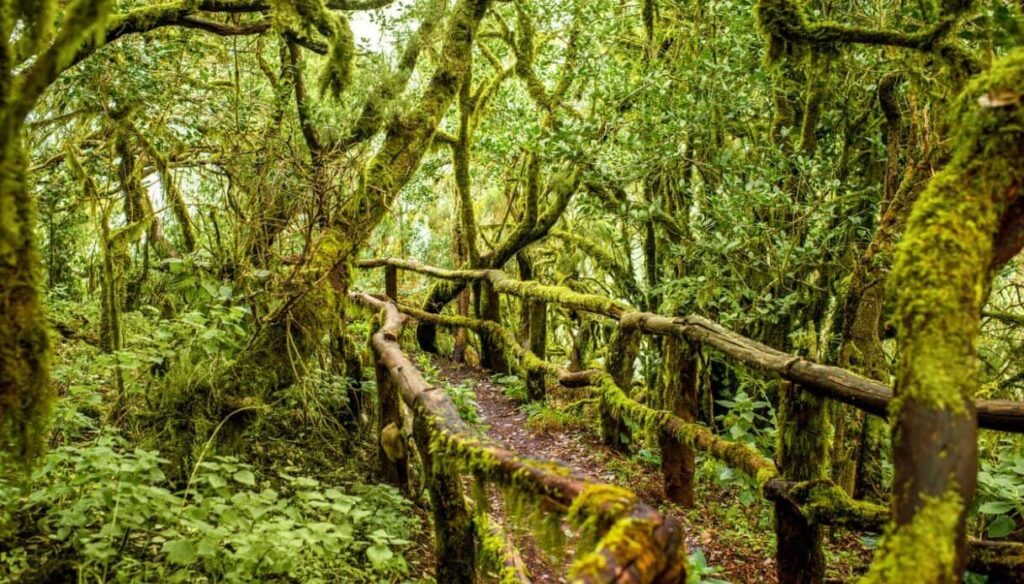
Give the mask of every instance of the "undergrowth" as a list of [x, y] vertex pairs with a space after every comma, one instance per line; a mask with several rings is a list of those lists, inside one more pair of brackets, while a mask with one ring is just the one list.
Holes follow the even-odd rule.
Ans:
[[[184, 466], [163, 434], [177, 412], [163, 409], [168, 393], [203, 380], [230, 362], [249, 336], [245, 309], [233, 305], [228, 291], [218, 289], [192, 307], [163, 318], [150, 307], [124, 314], [125, 348], [110, 355], [97, 349], [94, 331], [99, 319], [95, 304], [53, 303], [52, 314], [65, 338], [57, 346], [52, 375], [58, 394], [48, 452], [28, 478], [0, 471], [0, 581], [7, 582], [374, 582], [407, 581], [419, 569], [424, 522], [408, 500], [392, 487], [366, 483], [372, 452], [353, 433], [351, 395], [360, 395], [369, 408], [370, 395], [338, 374], [313, 366], [304, 382], [287, 389], [245, 436], [246, 446], [237, 456], [220, 456], [207, 438], [201, 455]], [[123, 394], [119, 394], [115, 371], [125, 380]], [[0, 470], [14, 467], [0, 460]]]

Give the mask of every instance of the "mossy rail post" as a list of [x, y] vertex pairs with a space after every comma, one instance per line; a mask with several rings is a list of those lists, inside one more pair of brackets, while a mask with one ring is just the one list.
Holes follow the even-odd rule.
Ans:
[[[612, 334], [605, 357], [605, 369], [626, 396], [631, 395], [635, 360], [640, 338], [636, 327], [626, 327], [620, 324]], [[626, 412], [618, 411], [606, 398], [602, 397], [600, 405], [601, 431], [602, 440], [605, 445], [623, 452], [627, 451], [631, 440], [630, 431], [623, 418]]]
[[[509, 365], [501, 344], [491, 339], [489, 333], [485, 332], [480, 333], [481, 357], [481, 365], [495, 373], [509, 373]], [[479, 286], [473, 286], [478, 292], [480, 311], [480, 317], [485, 320], [501, 324], [501, 301], [500, 294], [489, 281], [479, 281]]]
[[[661, 376], [661, 408], [673, 413], [686, 422], [695, 422], [698, 407], [697, 374], [697, 349], [686, 341], [674, 336], [668, 336], [663, 340], [664, 361]], [[695, 456], [693, 447], [682, 443], [665, 426], [658, 429], [665, 494], [668, 499], [688, 509], [694, 505], [694, 491], [693, 480], [695, 469]]]
[[445, 461], [439, 456], [435, 457], [431, 450], [431, 429], [428, 424], [431, 414], [421, 411], [414, 418], [414, 436], [418, 452], [422, 461], [425, 481], [430, 498], [434, 525], [436, 562], [436, 581], [455, 584], [473, 584], [476, 580], [476, 539], [473, 519], [466, 507], [461, 478], [452, 461]]
[[[393, 456], [388, 449], [394, 449], [394, 440], [402, 440], [400, 433], [402, 422], [396, 390], [390, 380], [388, 370], [378, 362], [375, 366], [378, 397], [378, 426], [377, 430], [378, 444], [378, 455], [381, 467], [381, 472], [384, 478], [388, 483], [398, 487], [404, 491], [408, 491], [408, 464], [406, 459]], [[399, 435], [389, 435], [389, 431], [393, 433], [397, 431]]]
[[[776, 462], [784, 479], [791, 481], [809, 481], [822, 480], [828, 478], [828, 407], [825, 399], [805, 391], [787, 380], [780, 383], [779, 423]], [[802, 513], [798, 506], [783, 498], [775, 500], [775, 522], [777, 542], [777, 571], [779, 584], [816, 584], [824, 581], [825, 561], [822, 546], [820, 527]]]
[[[401, 432], [403, 426], [398, 391], [391, 379], [389, 370], [379, 359], [375, 359], [376, 386], [378, 399], [377, 420], [378, 459], [382, 476], [389, 483], [408, 493], [408, 459], [404, 456], [396, 456], [396, 453], [404, 451], [404, 439]], [[397, 336], [398, 332], [385, 329], [384, 316], [380, 315], [381, 320], [379, 334]]]
[[399, 302], [398, 293], [398, 271], [396, 267], [389, 265], [385, 267], [385, 292], [389, 299], [395, 302]]
[[[546, 359], [547, 339], [547, 303], [539, 299], [523, 299], [524, 302], [528, 302], [529, 333], [529, 350], [541, 360]], [[526, 383], [528, 399], [532, 401], [543, 401], [546, 395], [545, 378], [544, 373], [540, 371], [528, 371]]]

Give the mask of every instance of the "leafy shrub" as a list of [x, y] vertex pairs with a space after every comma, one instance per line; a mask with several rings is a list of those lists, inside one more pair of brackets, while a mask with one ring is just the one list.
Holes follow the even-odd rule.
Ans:
[[525, 381], [517, 375], [507, 374], [495, 374], [490, 377], [493, 382], [502, 386], [504, 395], [518, 402], [526, 402], [528, 398]]
[[993, 454], [993, 459], [982, 461], [978, 477], [978, 495], [976, 499], [979, 520], [987, 538], [996, 539], [1005, 537], [1017, 530], [1018, 523], [1024, 515], [1024, 470], [1024, 455], [1017, 452], [1008, 439], [1006, 445]]
[[281, 474], [273, 480], [259, 480], [251, 466], [225, 456], [198, 464], [185, 491], [175, 492], [166, 487], [159, 453], [138, 449], [128, 452], [122, 439], [107, 436], [88, 446], [55, 448], [34, 475], [26, 497], [14, 483], [0, 478], [0, 499], [4, 508], [0, 528], [0, 579], [17, 578], [42, 564], [69, 558], [81, 581], [239, 582], [272, 581], [396, 581], [407, 572], [407, 564], [401, 554], [416, 525], [406, 500], [388, 486], [358, 486], [345, 490], [323, 485], [315, 479]]
[[701, 548], [695, 547], [688, 557], [687, 584], [723, 584], [727, 581], [714, 577], [722, 572], [721, 568], [715, 567], [708, 565], [706, 557]]
[[465, 380], [458, 384], [444, 383], [443, 386], [445, 391], [452, 400], [463, 420], [469, 423], [476, 423], [480, 421], [476, 396], [475, 389], [471, 381]]

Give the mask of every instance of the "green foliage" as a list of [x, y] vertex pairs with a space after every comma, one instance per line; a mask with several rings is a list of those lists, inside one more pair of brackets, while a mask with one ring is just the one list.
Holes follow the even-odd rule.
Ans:
[[546, 402], [533, 402], [525, 403], [522, 407], [527, 416], [525, 427], [532, 432], [543, 433], [576, 432], [588, 430], [593, 418], [586, 415], [584, 409], [586, 405], [597, 406], [596, 398], [574, 403], [564, 407], [559, 407]]
[[[215, 457], [199, 464], [184, 492], [167, 487], [162, 467], [166, 462], [154, 451], [130, 450], [123, 439], [106, 435], [87, 445], [63, 447], [51, 451], [28, 485], [27, 496], [19, 496], [22, 486], [5, 478], [0, 481], [0, 497], [6, 509], [0, 531], [8, 545], [0, 557], [0, 571], [14, 578], [70, 555], [72, 567], [82, 578], [122, 582], [143, 581], [188, 582], [200, 575], [215, 581], [252, 582], [280, 578], [304, 581], [327, 581], [326, 575], [346, 581], [386, 581], [400, 579], [409, 569], [401, 554], [417, 524], [409, 515], [408, 503], [391, 488], [380, 486], [336, 487], [282, 472], [276, 477], [259, 477], [252, 467], [233, 458]], [[11, 545], [11, 535], [33, 533], [33, 539]]]
[[457, 384], [449, 383], [444, 383], [443, 387], [445, 391], [455, 405], [460, 416], [465, 421], [472, 424], [480, 422], [474, 383], [470, 380], [465, 380]]
[[493, 374], [490, 379], [495, 383], [501, 385], [503, 394], [512, 399], [518, 402], [527, 402], [526, 382], [521, 377], [511, 374]]
[[714, 577], [721, 572], [722, 569], [708, 565], [706, 557], [701, 549], [698, 547], [692, 549], [688, 557], [687, 572], [687, 584], [723, 584], [727, 581]]
[[1010, 439], [1006, 439], [999, 449], [988, 460], [983, 460], [978, 475], [978, 493], [973, 507], [977, 514], [978, 526], [988, 539], [1000, 539], [1017, 530], [1024, 513], [1024, 490], [1020, 486], [1024, 480], [1024, 457], [1021, 453], [1019, 446], [1015, 446]]
[[764, 451], [770, 451], [774, 443], [776, 431], [775, 424], [775, 412], [770, 402], [760, 399], [754, 399], [747, 392], [745, 387], [741, 385], [731, 399], [718, 399], [715, 403], [726, 408], [725, 413], [716, 417], [725, 432], [731, 439], [749, 444], [759, 448]]
[[[940, 243], [921, 246], [945, 261], [902, 262], [898, 272], [942, 284], [978, 263], [985, 246], [949, 238], [980, 224], [993, 231], [993, 212], [971, 221], [973, 183], [1012, 193], [1013, 165], [996, 166], [1019, 137], [1019, 56], [1005, 57], [1023, 38], [1019, 5], [1007, 1], [829, 4], [792, 0], [460, 2], [439, 21], [449, 28], [442, 39], [423, 16], [443, 12], [446, 2], [407, 2], [368, 12], [328, 0], [275, 0], [238, 12], [188, 0], [170, 3], [24, 0], [0, 17], [11, 43], [1, 101], [30, 119], [5, 125], [0, 200], [0, 291], [0, 422], [5, 442], [34, 454], [47, 441], [56, 448], [35, 478], [36, 493], [10, 492], [17, 530], [38, 523], [43, 533], [13, 533], [6, 565], [20, 570], [26, 556], [63, 545], [84, 579], [239, 579], [400, 578], [401, 522], [365, 528], [347, 516], [351, 539], [342, 538], [329, 490], [278, 475], [261, 463], [320, 456], [332, 468], [335, 446], [357, 462], [366, 443], [359, 368], [367, 322], [342, 318], [347, 289], [382, 290], [379, 278], [350, 271], [355, 254], [411, 256], [435, 265], [462, 265], [467, 234], [485, 259], [526, 241], [537, 280], [663, 312], [703, 313], [775, 348], [802, 350], [831, 363], [844, 331], [843, 304], [852, 271], [886, 214], [890, 178], [917, 185], [937, 173], [916, 217]], [[738, 466], [762, 468], [753, 478], [702, 456], [699, 469], [748, 509], [772, 469], [761, 458], [776, 445], [775, 394], [755, 372], [738, 370], [716, 391], [718, 419], [673, 427], [681, 444], [702, 443]], [[666, 416], [656, 410], [661, 347], [653, 341], [640, 347], [637, 375], [560, 410], [546, 403], [526, 406], [531, 431], [577, 431], [591, 423], [597, 398], [625, 420], [635, 445], [631, 469], [658, 463], [651, 438]], [[1022, 520], [1018, 443], [984, 450], [973, 536], [1008, 537]], [[985, 325], [978, 340], [983, 383], [977, 397], [1024, 398], [1021, 321]], [[550, 359], [564, 365], [576, 348], [580, 366], [591, 366], [609, 336], [591, 321], [555, 308], [549, 314]], [[86, 345], [96, 337], [98, 280], [117, 281], [125, 306], [104, 315], [123, 324], [125, 342], [108, 355]], [[933, 386], [952, 387], [973, 370], [975, 333], [951, 322], [940, 327], [953, 355], [972, 360], [948, 383], [941, 366], [922, 367]], [[921, 307], [957, 321], [982, 309], [986, 284], [971, 283], [971, 310], [949, 309], [950, 297], [913, 293]], [[1009, 264], [987, 306], [1011, 316], [1019, 309], [1019, 264]], [[449, 145], [465, 126], [470, 203], [460, 209]], [[45, 268], [50, 317], [63, 339], [50, 366], [36, 243]], [[470, 384], [443, 385], [465, 420], [480, 421]], [[888, 103], [903, 116], [895, 123], [876, 104], [879, 80], [896, 72], [904, 79]], [[117, 240], [117, 268], [99, 275], [100, 221]], [[217, 431], [244, 445], [246, 460], [218, 457]], [[511, 398], [526, 401], [522, 378], [494, 378]], [[402, 295], [419, 300], [430, 283], [403, 277]], [[125, 37], [94, 53], [113, 34], [160, 25], [160, 30]], [[305, 573], [293, 544], [300, 539], [315, 552]], [[344, 489], [358, 510], [380, 495]], [[979, 63], [996, 63], [982, 81], [964, 82]], [[810, 445], [783, 435], [790, 447], [819, 446], [828, 433], [824, 424]], [[288, 542], [260, 557], [258, 536]], [[131, 209], [139, 193], [153, 211], [141, 221]], [[465, 78], [467, 117], [451, 107]], [[305, 78], [319, 79], [320, 94], [302, 96]], [[714, 576], [695, 556], [690, 578]], [[423, 357], [420, 368], [434, 381], [439, 367]], [[50, 387], [59, 397], [47, 434]], [[187, 489], [157, 476], [163, 474], [192, 480]], [[949, 118], [952, 94], [970, 88]], [[459, 216], [476, 216], [476, 225], [453, 226]], [[289, 41], [303, 57], [290, 67]], [[485, 456], [467, 463], [494, 471]], [[874, 257], [883, 277], [889, 257]], [[995, 106], [975, 112], [979, 96]]]

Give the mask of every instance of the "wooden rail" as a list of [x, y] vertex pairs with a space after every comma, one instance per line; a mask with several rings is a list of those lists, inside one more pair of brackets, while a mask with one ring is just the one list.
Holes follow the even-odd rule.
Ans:
[[[755, 478], [764, 496], [775, 502], [780, 582], [817, 582], [825, 576], [819, 525], [838, 525], [854, 529], [879, 531], [889, 518], [888, 508], [854, 499], [824, 476], [822, 464], [813, 451], [781, 448], [776, 454], [782, 468], [745, 445], [720, 438], [707, 428], [683, 417], [685, 412], [660, 410], [633, 400], [616, 381], [614, 371], [571, 372], [538, 356], [519, 344], [516, 335], [496, 321], [430, 313], [411, 306], [394, 304], [395, 309], [420, 321], [447, 327], [474, 330], [485, 340], [518, 357], [522, 372], [555, 376], [564, 387], [588, 387], [600, 400], [603, 418], [628, 417], [648, 427], [656, 428], [661, 437], [666, 492], [692, 490], [692, 472], [679, 463], [681, 451], [700, 450]], [[361, 268], [385, 267], [388, 296], [397, 298], [397, 271], [401, 269], [439, 278], [481, 282], [494, 294], [503, 293], [609, 317], [620, 323], [615, 342], [634, 331], [680, 339], [697, 346], [705, 345], [742, 364], [792, 382], [791, 389], [785, 389], [779, 415], [793, 420], [791, 436], [810, 431], [825, 416], [823, 397], [839, 400], [875, 415], [885, 416], [893, 394], [891, 388], [839, 368], [823, 365], [802, 357], [786, 353], [741, 336], [701, 316], [669, 317], [640, 311], [613, 299], [510, 278], [499, 270], [446, 270], [403, 259], [383, 258], [357, 262]], [[1024, 544], [974, 540], [969, 542], [968, 568], [1010, 582], [1024, 582]], [[1012, 432], [1024, 432], [1024, 403], [1006, 400], [979, 400], [975, 402], [981, 427]], [[697, 392], [694, 379], [682, 391]], [[801, 389], [814, 398], [800, 400]]]
[[[578, 556], [571, 569], [574, 582], [685, 582], [685, 562], [681, 552], [681, 531], [677, 522], [658, 513], [626, 490], [591, 480], [558, 463], [526, 458], [487, 438], [461, 419], [454, 404], [444, 391], [427, 383], [397, 342], [405, 319], [394, 303], [360, 293], [350, 295], [355, 301], [381, 311], [383, 323], [370, 341], [378, 366], [378, 392], [396, 392], [413, 413], [414, 434], [418, 452], [423, 461], [433, 507], [438, 559], [438, 582], [472, 582], [476, 571], [473, 525], [463, 501], [462, 474], [470, 475], [477, 480], [499, 484], [563, 512], [578, 525], [598, 528], [597, 543], [593, 550]], [[393, 423], [391, 416], [384, 416], [381, 425]], [[395, 463], [387, 457], [384, 463]]]
[[[806, 390], [853, 406], [874, 415], [886, 417], [894, 394], [890, 387], [837, 367], [819, 364], [810, 359], [780, 351], [736, 333], [702, 316], [669, 317], [637, 310], [622, 302], [598, 295], [572, 292], [560, 287], [515, 280], [499, 270], [451, 270], [424, 265], [414, 260], [390, 258], [358, 260], [355, 265], [365, 268], [391, 267], [448, 280], [487, 281], [497, 292], [555, 303], [568, 308], [600, 315], [633, 325], [643, 332], [658, 335], [673, 335], [711, 347], [742, 364], [790, 380]], [[1024, 402], [1011, 400], [975, 400], [980, 428], [1024, 434]]]

